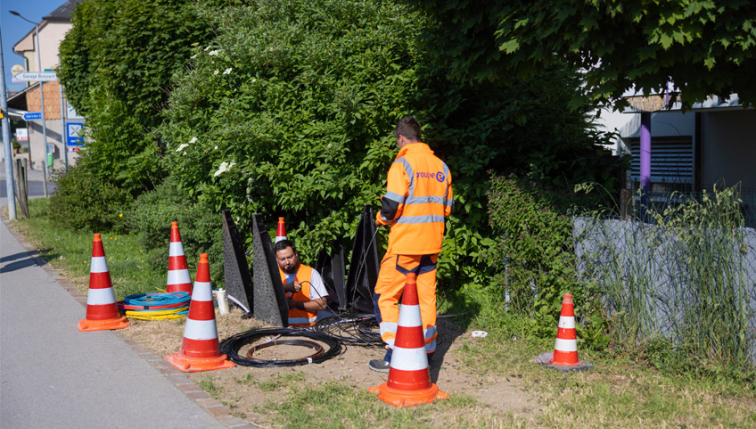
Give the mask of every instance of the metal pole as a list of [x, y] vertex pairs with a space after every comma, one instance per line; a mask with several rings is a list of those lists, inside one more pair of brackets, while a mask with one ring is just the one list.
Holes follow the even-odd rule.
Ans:
[[8, 212], [10, 220], [17, 220], [15, 197], [15, 192], [12, 161], [13, 156], [10, 135], [10, 125], [8, 119], [8, 110], [6, 94], [4, 63], [2, 47], [2, 38], [0, 34], [0, 108], [3, 114], [2, 123], [2, 138], [4, 146], [4, 161], [6, 181], [6, 187], [8, 203]]
[[647, 112], [642, 112], [641, 117], [640, 159], [640, 176], [641, 198], [641, 218], [643, 222], [648, 222], [648, 213], [649, 195], [651, 191], [651, 113]]
[[[68, 147], [67, 149], [66, 117], [63, 92], [64, 94], [62, 83], [58, 79], [59, 86], [60, 108], [61, 132], [61, 140], [63, 151], [63, 156], [64, 170], [67, 170], [68, 164]], [[58, 67], [60, 67], [60, 57], [58, 54]]]
[[[43, 184], [44, 196], [48, 198], [48, 188], [47, 184], [48, 176], [47, 164], [48, 152], [46, 133], [46, 120], [43, 90], [43, 81], [39, 81], [39, 85], [41, 106], [41, 110], [43, 133], [44, 154], [43, 163]], [[38, 30], [40, 25], [38, 23], [35, 27], [35, 32], [37, 41], [36, 52], [37, 50], [38, 72], [43, 72], [41, 61], [41, 54], [40, 56], [41, 47]]]

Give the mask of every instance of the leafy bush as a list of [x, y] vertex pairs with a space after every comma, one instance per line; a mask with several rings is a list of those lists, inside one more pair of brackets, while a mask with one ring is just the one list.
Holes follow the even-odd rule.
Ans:
[[90, 163], [85, 164], [91, 173], [104, 178], [115, 178], [115, 184], [137, 195], [145, 190], [152, 189], [165, 175], [160, 156], [161, 149], [151, 131], [163, 120], [161, 113], [169, 94], [171, 75], [185, 64], [191, 54], [192, 44], [200, 43], [212, 37], [212, 29], [195, 14], [194, 0], [91, 0], [77, 4], [72, 16], [73, 28], [68, 32], [60, 47], [61, 66], [58, 72], [69, 98], [77, 111], [87, 117], [88, 143], [86, 151], [91, 153]]
[[147, 260], [154, 270], [167, 270], [168, 265], [171, 222], [178, 222], [183, 246], [193, 279], [200, 253], [209, 253], [211, 276], [214, 286], [223, 285], [223, 253], [222, 220], [221, 214], [203, 202], [195, 202], [176, 187], [174, 182], [169, 178], [154, 190], [140, 195], [133, 204], [133, 208], [126, 216], [127, 225], [138, 235], [140, 244], [149, 256]]
[[444, 70], [429, 62], [416, 45], [422, 29], [431, 27], [426, 17], [391, 1], [359, 2], [353, 0], [281, 1], [254, 0], [244, 7], [204, 11], [218, 33], [210, 45], [196, 47], [194, 66], [177, 74], [166, 122], [159, 131], [166, 144], [166, 159], [181, 188], [219, 208], [230, 208], [245, 230], [253, 213], [263, 212], [271, 222], [278, 216], [286, 217], [288, 235], [296, 241], [306, 259], [315, 257], [317, 251], [352, 234], [365, 203], [377, 209], [379, 198], [385, 191], [385, 174], [397, 151], [392, 131], [395, 123], [404, 114], [414, 114], [425, 126], [426, 142], [450, 166], [454, 180], [456, 209], [447, 226], [450, 232], [442, 256], [443, 280], [454, 274], [458, 282], [486, 282], [486, 264], [474, 257], [490, 243], [485, 210], [488, 169], [519, 171], [536, 162], [551, 180], [570, 186], [583, 174], [599, 181], [606, 168], [597, 168], [592, 159], [600, 157], [584, 111], [565, 112], [561, 100], [579, 85], [563, 69], [542, 80], [534, 80], [510, 87], [486, 83], [468, 84], [449, 81]]
[[57, 225], [75, 230], [89, 230], [95, 232], [106, 230], [122, 231], [124, 229], [123, 214], [129, 207], [133, 200], [130, 194], [112, 183], [94, 174], [80, 165], [68, 167], [68, 170], [53, 179], [57, 184], [57, 188], [50, 198], [50, 218]]
[[[527, 317], [529, 321], [528, 332], [541, 337], [554, 337], [558, 323], [563, 295], [570, 292], [573, 296], [576, 315], [579, 322], [578, 331], [582, 338], [594, 347], [601, 348], [608, 344], [609, 338], [604, 333], [605, 326], [601, 315], [598, 291], [593, 283], [578, 281], [573, 247], [572, 218], [563, 214], [553, 204], [554, 198], [562, 198], [544, 191], [528, 180], [519, 180], [514, 174], [507, 177], [492, 177], [489, 195], [489, 221], [496, 236], [496, 244], [482, 255], [495, 266], [498, 272], [487, 288], [492, 301], [514, 313]], [[510, 298], [507, 304], [505, 295]]]

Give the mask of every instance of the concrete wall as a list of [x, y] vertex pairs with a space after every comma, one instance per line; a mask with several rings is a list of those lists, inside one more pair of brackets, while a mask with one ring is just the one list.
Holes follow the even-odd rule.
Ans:
[[60, 44], [65, 37], [66, 33], [72, 28], [72, 24], [69, 22], [62, 23], [54, 22], [50, 22], [41, 29], [40, 34], [40, 44], [42, 48], [40, 53], [42, 66], [43, 69], [56, 69], [59, 63], [57, 58]]
[[724, 179], [724, 185], [731, 186], [741, 181], [744, 189], [756, 190], [756, 110], [747, 110], [743, 111], [707, 111], [702, 116], [702, 187], [711, 190], [713, 185], [719, 181]]

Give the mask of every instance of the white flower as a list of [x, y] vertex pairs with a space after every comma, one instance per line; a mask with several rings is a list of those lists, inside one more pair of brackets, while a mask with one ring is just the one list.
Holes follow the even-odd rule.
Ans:
[[189, 58], [193, 59], [197, 59], [196, 58], [198, 54], [194, 54], [196, 55], [193, 55]]
[[256, 82], [256, 78], [253, 78], [251, 82], [253, 83]]
[[181, 144], [177, 149], [176, 152], [180, 152], [184, 150], [187, 146], [188, 148], [188, 144], [184, 143], [185, 144]]
[[217, 56], [219, 54], [219, 50], [213, 50], [208, 53], [208, 55], [213, 56]]
[[198, 138], [194, 137], [188, 142], [191, 144], [196, 142], [198, 140], [196, 139]]
[[214, 145], [214, 150], [217, 150], [218, 148], [217, 144], [215, 147]]
[[231, 73], [232, 69], [233, 68], [228, 68], [222, 73], [225, 75], [227, 75]]
[[228, 163], [224, 161], [224, 163], [223, 161], [216, 172], [215, 172], [213, 177], [216, 177], [225, 172], [230, 170], [235, 164], [235, 162]]
[[219, 70], [216, 69], [213, 74], [216, 75], [220, 74], [219, 73]]

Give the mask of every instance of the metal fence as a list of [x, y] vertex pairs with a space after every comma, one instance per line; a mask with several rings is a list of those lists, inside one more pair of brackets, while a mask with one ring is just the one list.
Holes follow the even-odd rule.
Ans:
[[[607, 311], [625, 332], [626, 340], [638, 342], [656, 336], [670, 338], [675, 344], [701, 340], [708, 349], [706, 353], [736, 353], [725, 348], [743, 349], [744, 341], [753, 361], [756, 357], [756, 229], [743, 227], [726, 230], [711, 230], [695, 231], [631, 221], [608, 219], [575, 218], [573, 228], [578, 270], [584, 278], [598, 283], [602, 290]], [[735, 344], [719, 344], [730, 340], [720, 340], [718, 330], [732, 330], [724, 336], [735, 334], [743, 338]], [[744, 205], [752, 217], [754, 205]]]
[[[656, 212], [663, 212], [665, 207], [676, 206], [689, 203], [693, 201], [702, 202], [704, 193], [685, 191], [654, 192], [652, 187], [652, 191], [649, 195], [649, 203]], [[740, 189], [739, 193], [740, 205], [740, 210], [744, 220], [744, 226], [751, 228], [756, 228], [756, 189]], [[636, 189], [633, 194], [634, 208], [637, 214], [640, 208], [640, 197]], [[713, 193], [709, 191], [708, 195], [713, 198]]]

